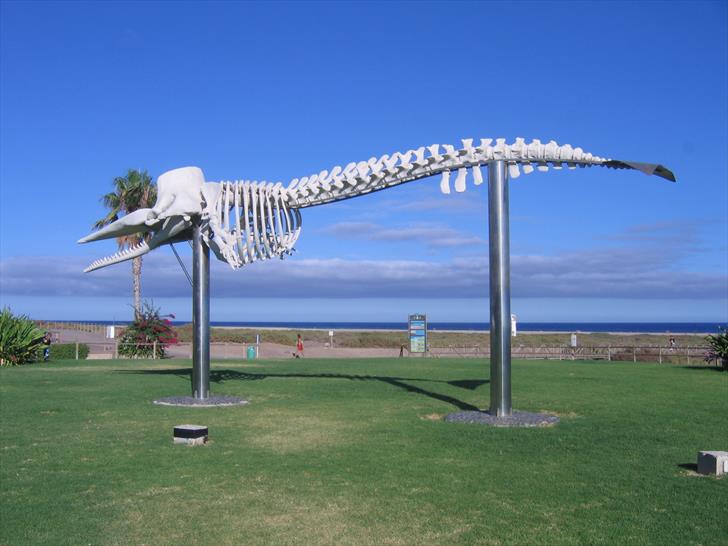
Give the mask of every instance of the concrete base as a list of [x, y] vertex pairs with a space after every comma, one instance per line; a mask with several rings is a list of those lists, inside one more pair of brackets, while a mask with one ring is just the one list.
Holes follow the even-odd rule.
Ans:
[[197, 425], [188, 425], [176, 425], [173, 430], [173, 441], [175, 444], [198, 445], [204, 445], [208, 440], [208, 427]]
[[510, 416], [499, 416], [493, 415], [486, 411], [465, 411], [450, 414], [445, 417], [445, 421], [478, 424], [499, 427], [542, 427], [553, 426], [559, 422], [559, 417], [554, 415], [514, 411]]
[[233, 406], [248, 404], [248, 401], [240, 398], [229, 396], [211, 396], [205, 399], [197, 399], [193, 397], [185, 396], [178, 396], [176, 397], [168, 397], [156, 400], [153, 403], [157, 405], [192, 407], [210, 407]]
[[706, 475], [720, 476], [728, 473], [728, 452], [724, 451], [700, 451], [698, 455], [697, 469], [698, 473]]

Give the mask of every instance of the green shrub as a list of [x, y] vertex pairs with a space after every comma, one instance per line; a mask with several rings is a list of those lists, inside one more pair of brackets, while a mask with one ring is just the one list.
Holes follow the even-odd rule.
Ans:
[[[50, 354], [50, 360], [59, 360], [76, 359], [76, 343], [66, 343], [64, 344], [55, 344], [51, 345]], [[89, 353], [89, 348], [87, 344], [79, 343], [78, 352], [78, 356], [80, 360], [86, 359]]]
[[705, 357], [706, 362], [715, 360], [721, 362], [724, 370], [728, 371], [728, 328], [719, 327], [719, 334], [707, 335], [706, 340], [710, 346], [710, 348]]
[[40, 329], [26, 316], [14, 316], [8, 308], [4, 308], [0, 314], [0, 366], [13, 366], [35, 361], [42, 349], [46, 332]]
[[150, 303], [144, 301], [142, 311], [135, 319], [123, 332], [119, 340], [118, 351], [120, 355], [135, 358], [164, 358], [167, 346], [178, 343], [176, 331], [172, 328], [171, 323], [165, 316], [160, 316], [159, 310]]

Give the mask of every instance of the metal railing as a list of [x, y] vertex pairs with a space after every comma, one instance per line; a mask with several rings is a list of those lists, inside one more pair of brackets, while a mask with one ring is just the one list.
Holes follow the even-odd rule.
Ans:
[[[88, 360], [102, 359], [115, 359], [134, 358], [125, 356], [123, 349], [125, 345], [149, 348], [151, 355], [139, 358], [152, 359], [157, 359], [158, 343], [136, 344], [129, 343], [125, 344], [114, 339], [102, 342], [76, 342], [76, 359], [79, 359], [79, 345], [86, 345], [89, 350]], [[215, 342], [210, 344], [211, 355], [216, 359], [248, 359], [248, 347], [255, 347], [256, 359], [260, 356], [259, 346], [254, 343]], [[178, 343], [165, 347], [165, 358], [192, 358], [192, 343]]]
[[[513, 346], [512, 351], [512, 359], [569, 360], [597, 360], [631, 362], [656, 362], [662, 364], [685, 364], [689, 365], [710, 364], [719, 365], [719, 361], [705, 362], [705, 356], [709, 350], [708, 346], [661, 347], [651, 346], [585, 346], [577, 347], [546, 345], [533, 347]], [[486, 345], [449, 345], [445, 347], [429, 347], [426, 356], [433, 358], [490, 358], [490, 347]], [[252, 343], [216, 342], [210, 344], [211, 354], [215, 359], [247, 359], [249, 347], [256, 347], [256, 358], [260, 358], [259, 346]], [[89, 349], [89, 359], [109, 359], [126, 358], [118, 351], [124, 345], [117, 340], [110, 339], [104, 342], [76, 343], [76, 359], [79, 359], [79, 345], [86, 345]], [[192, 343], [179, 343], [166, 348], [166, 358], [192, 358]], [[142, 344], [149, 347], [152, 353], [148, 358], [156, 359], [157, 343]]]
[[107, 325], [92, 323], [83, 323], [69, 322], [36, 320], [35, 323], [40, 329], [49, 331], [68, 330], [91, 333], [101, 334], [105, 334], [106, 332]]
[[[708, 346], [661, 347], [655, 346], [584, 346], [577, 347], [547, 345], [533, 347], [513, 346], [510, 351], [513, 359], [577, 360], [597, 360], [668, 363], [689, 365], [705, 363], [705, 356], [709, 349]], [[477, 345], [471, 346], [462, 346], [451, 345], [444, 347], [429, 347], [428, 356], [437, 358], [448, 357], [481, 357], [488, 358], [490, 354], [490, 347]], [[712, 362], [717, 365], [718, 361]]]

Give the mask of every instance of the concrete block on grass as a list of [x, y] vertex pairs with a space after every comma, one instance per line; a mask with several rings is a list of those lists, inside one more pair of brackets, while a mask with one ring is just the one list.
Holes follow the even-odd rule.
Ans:
[[697, 465], [698, 473], [708, 475], [720, 476], [728, 473], [728, 451], [700, 451], [698, 454], [698, 461]]
[[174, 427], [174, 431], [173, 440], [175, 444], [198, 445], [204, 445], [208, 440], [208, 427], [204, 426], [187, 424], [185, 425], [179, 425]]

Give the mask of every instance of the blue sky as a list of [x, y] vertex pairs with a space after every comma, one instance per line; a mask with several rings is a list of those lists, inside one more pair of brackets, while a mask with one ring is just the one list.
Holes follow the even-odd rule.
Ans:
[[[153, 175], [185, 165], [199, 165], [208, 179], [263, 179], [282, 182], [348, 162], [436, 143], [459, 144], [461, 138], [495, 137], [557, 140], [604, 157], [663, 163], [677, 174], [678, 184], [632, 172], [590, 169], [532, 174], [510, 182], [513, 310], [521, 321], [728, 321], [728, 107], [727, 10], [725, 2], [434, 2], [422, 3], [2, 2], [0, 16], [0, 304], [39, 319], [129, 319], [131, 279], [129, 262], [85, 275], [81, 271], [90, 261], [115, 251], [114, 241], [76, 245], [104, 213], [98, 198], [111, 189], [111, 180], [131, 168], [146, 169]], [[470, 187], [464, 194], [440, 195], [437, 179], [427, 179], [349, 201], [303, 210], [303, 230], [294, 256], [233, 271], [223, 263], [212, 264], [212, 320], [405, 320], [408, 313], [425, 312], [432, 321], [488, 321], [486, 186]], [[184, 320], [190, 317], [189, 285], [169, 249], [164, 247], [144, 258], [143, 295]]]

